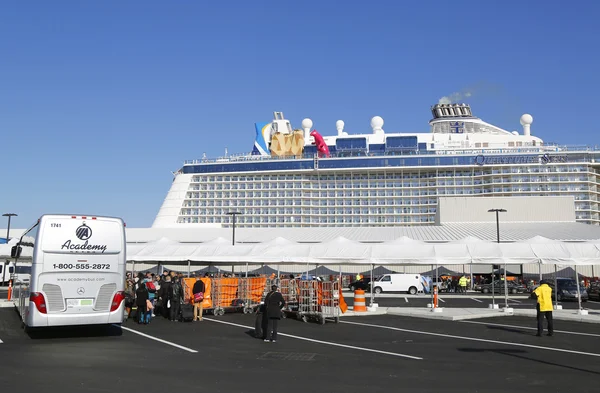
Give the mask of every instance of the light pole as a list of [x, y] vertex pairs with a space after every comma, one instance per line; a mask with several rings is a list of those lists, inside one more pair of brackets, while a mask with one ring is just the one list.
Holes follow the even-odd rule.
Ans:
[[[228, 212], [225, 214], [232, 216], [232, 246], [236, 245], [235, 244], [235, 232], [236, 220], [236, 216], [241, 214], [243, 213], [235, 211], [233, 212]], [[232, 265], [232, 275], [234, 275], [234, 265]]]
[[[499, 218], [499, 213], [503, 212], [507, 212], [507, 210], [503, 209], [489, 209], [488, 212], [495, 212], [496, 216], [497, 236], [497, 242], [499, 245], [500, 241], [500, 237]], [[508, 296], [507, 279], [507, 275], [506, 262], [504, 265], [504, 279], [505, 301], [505, 308], [507, 309], [509, 308], [508, 303]], [[492, 277], [492, 286], [494, 281], [494, 277]], [[492, 288], [492, 292], [494, 292], [493, 286]]]
[[235, 233], [236, 221], [236, 217], [237, 215], [241, 215], [243, 213], [235, 211], [237, 212], [228, 212], [225, 214], [232, 216], [232, 245], [235, 245]]
[[9, 241], [10, 225], [11, 221], [11, 217], [15, 216], [19, 216], [17, 214], [13, 213], [6, 213], [1, 216], [8, 217], [8, 222], [6, 239], [7, 245]]

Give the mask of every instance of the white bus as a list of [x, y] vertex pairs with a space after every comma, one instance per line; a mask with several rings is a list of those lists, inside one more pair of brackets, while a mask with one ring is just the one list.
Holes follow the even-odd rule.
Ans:
[[88, 216], [56, 215], [44, 215], [22, 235], [17, 246], [10, 249], [18, 271], [23, 255], [31, 255], [27, 264], [31, 265], [30, 277], [21, 276], [15, 280], [13, 297], [24, 328], [75, 325], [104, 324], [119, 324], [123, 321], [125, 273], [126, 269], [126, 246], [124, 222], [120, 218]]

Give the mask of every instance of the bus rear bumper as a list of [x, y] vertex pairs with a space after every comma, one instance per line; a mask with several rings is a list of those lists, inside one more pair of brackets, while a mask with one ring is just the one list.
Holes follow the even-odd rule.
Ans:
[[66, 326], [88, 325], [111, 324], [120, 324], [123, 322], [124, 310], [124, 302], [122, 302], [119, 308], [112, 312], [102, 312], [75, 314], [57, 313], [41, 314], [36, 308], [34, 304], [30, 304], [29, 310], [29, 314], [27, 317], [26, 325], [30, 327], [43, 327]]

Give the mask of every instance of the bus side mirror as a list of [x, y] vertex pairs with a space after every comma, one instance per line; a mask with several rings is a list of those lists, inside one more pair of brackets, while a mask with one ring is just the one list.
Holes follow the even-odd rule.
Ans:
[[21, 256], [22, 248], [21, 246], [13, 246], [11, 249], [11, 258], [18, 258]]

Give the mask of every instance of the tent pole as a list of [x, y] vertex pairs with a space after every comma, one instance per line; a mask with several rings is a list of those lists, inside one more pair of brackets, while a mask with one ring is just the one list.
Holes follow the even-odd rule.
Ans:
[[[431, 305], [432, 311], [435, 306], [434, 302], [433, 285], [433, 280], [432, 282], [432, 287], [430, 289], [431, 301]], [[431, 267], [432, 271], [434, 270], [434, 266], [432, 263]], [[437, 275], [437, 264], [435, 269], [436, 271], [436, 277]]]
[[136, 273], [135, 270], [135, 261], [132, 261], [132, 279], [136, 279], [134, 278], [138, 275], [134, 274]]
[[373, 287], [374, 287], [373, 283], [374, 275], [373, 277], [374, 264], [371, 264], [371, 273], [370, 277], [371, 281], [371, 294], [370, 307], [373, 307], [374, 300]]
[[494, 265], [492, 265], [492, 291], [491, 289], [492, 295], [492, 309], [495, 309], [495, 291], [494, 284], [495, 278]]
[[[471, 290], [473, 289], [473, 273], [472, 264], [469, 265], [470, 275], [470, 288], [467, 289]], [[439, 292], [439, 289], [438, 287], [438, 291]], [[440, 294], [438, 293], [438, 295]], [[437, 275], [437, 272], [436, 273]]]
[[577, 286], [578, 302], [579, 310], [582, 310], [581, 300], [581, 296], [579, 280], [577, 268], [577, 264], [574, 265], [575, 269], [575, 277]]
[[245, 277], [248, 278], [248, 274], [249, 266], [248, 262], [246, 262], [246, 268]]
[[507, 265], [505, 262], [504, 267], [504, 281], [505, 299], [505, 308], [509, 308], [508, 303], [508, 294], [507, 275]]
[[342, 286], [342, 266], [340, 263], [339, 268], [339, 287], [341, 290]]
[[542, 276], [541, 259], [539, 262], [539, 279], [538, 283], [542, 281]]
[[190, 278], [191, 274], [191, 262], [190, 260], [186, 261], [188, 262], [188, 278]]
[[438, 299], [439, 299], [440, 291], [440, 281], [439, 277], [438, 264], [436, 263], [435, 269], [437, 284]]
[[[556, 307], [558, 304], [558, 298], [557, 293], [558, 295], [557, 275], [557, 266], [555, 263], [555, 285], [554, 289], [555, 293], [555, 301]], [[558, 309], [557, 306], [556, 309]]]

